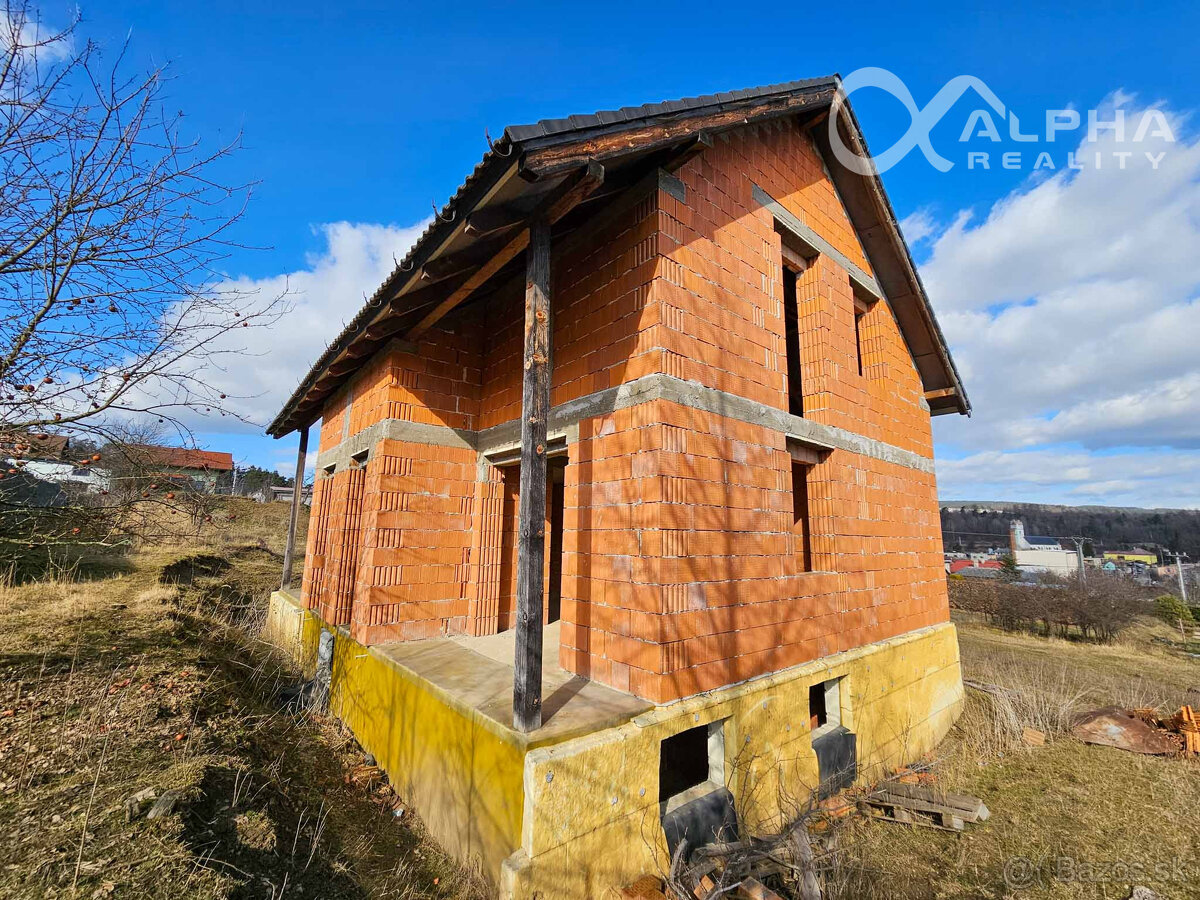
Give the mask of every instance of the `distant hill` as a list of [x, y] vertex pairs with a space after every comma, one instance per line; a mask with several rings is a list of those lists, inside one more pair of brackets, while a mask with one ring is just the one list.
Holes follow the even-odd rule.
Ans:
[[1027, 534], [1058, 537], [1084, 537], [1090, 541], [1095, 552], [1138, 546], [1151, 548], [1162, 547], [1183, 552], [1195, 560], [1200, 559], [1200, 511], [1163, 508], [1149, 509], [1132, 507], [1078, 506], [1020, 503], [1001, 501], [946, 500], [940, 502], [944, 544], [947, 549], [976, 549], [1007, 544], [1010, 519], [1018, 518], [1024, 521]]

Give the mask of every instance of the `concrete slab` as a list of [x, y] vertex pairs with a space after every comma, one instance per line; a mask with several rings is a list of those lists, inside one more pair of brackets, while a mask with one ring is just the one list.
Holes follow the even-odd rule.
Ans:
[[558, 663], [559, 623], [548, 624], [543, 633], [543, 727], [526, 735], [512, 729], [512, 697], [515, 644], [514, 630], [483, 637], [463, 636], [381, 644], [370, 648], [373, 652], [407, 669], [447, 695], [455, 703], [476, 711], [510, 734], [513, 742], [529, 747], [551, 744], [623, 723], [652, 708], [652, 704], [564, 670]]

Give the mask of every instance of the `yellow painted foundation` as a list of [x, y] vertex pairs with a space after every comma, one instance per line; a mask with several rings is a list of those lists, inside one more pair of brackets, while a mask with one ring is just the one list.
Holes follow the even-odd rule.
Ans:
[[[819, 779], [809, 729], [808, 686], [841, 677], [841, 723], [857, 734], [860, 779], [873, 781], [889, 768], [913, 760], [936, 745], [955, 721], [963, 699], [956, 632], [949, 622], [644, 712], [622, 723], [548, 744], [517, 732], [475, 710], [413, 671], [339, 632], [334, 653], [330, 706], [376, 758], [446, 850], [464, 861], [475, 860], [497, 882], [502, 898], [594, 898], [645, 873], [665, 870], [669, 862], [659, 816], [658, 770], [661, 740], [690, 728], [723, 720], [725, 779], [737, 802], [739, 819], [749, 830], [770, 829], [806, 798]], [[313, 671], [322, 623], [287, 593], [274, 593], [264, 636], [290, 654], [307, 674]]]

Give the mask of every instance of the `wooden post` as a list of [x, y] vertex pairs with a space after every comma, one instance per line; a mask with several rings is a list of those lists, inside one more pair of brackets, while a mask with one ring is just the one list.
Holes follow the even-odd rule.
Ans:
[[295, 537], [297, 532], [301, 501], [303, 491], [309, 428], [306, 426], [299, 431], [299, 444], [293, 490], [293, 497], [284, 556], [281, 590], [287, 590], [291, 585], [293, 570]]
[[542, 645], [547, 475], [546, 450], [552, 364], [550, 283], [551, 223], [543, 216], [530, 224], [526, 277], [518, 537], [517, 612], [513, 703], [514, 727], [525, 733], [539, 728], [542, 722]]

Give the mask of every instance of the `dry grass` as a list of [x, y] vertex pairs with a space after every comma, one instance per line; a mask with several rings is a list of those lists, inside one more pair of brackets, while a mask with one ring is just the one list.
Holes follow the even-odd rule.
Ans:
[[[1127, 898], [1134, 883], [1150, 886], [1163, 898], [1193, 898], [1200, 895], [1200, 761], [1150, 757], [1082, 744], [1066, 733], [1076, 713], [1108, 704], [1176, 708], [1182, 703], [1200, 704], [1200, 662], [1148, 642], [1160, 630], [1147, 619], [1130, 639], [1110, 647], [1010, 634], [976, 624], [958, 623], [965, 678], [1002, 687], [1000, 694], [968, 690], [964, 714], [938, 752], [939, 783], [946, 789], [983, 798], [993, 817], [960, 835], [875, 823], [857, 825], [845, 843], [846, 863], [839, 898], [983, 898], [1016, 896], [1042, 898]], [[1045, 731], [1050, 739], [1045, 747], [1030, 748], [1019, 739], [1025, 725]], [[1021, 858], [1032, 861], [1032, 884], [1017, 883]]]
[[[0, 897], [266, 898], [475, 897], [485, 893], [477, 877], [459, 868], [428, 840], [413, 815], [393, 816], [393, 796], [346, 783], [349, 768], [362, 762], [362, 751], [334, 722], [285, 710], [279, 695], [295, 678], [263, 647], [230, 622], [250, 622], [279, 578], [278, 546], [286, 507], [234, 502], [191, 546], [144, 548], [101, 576], [84, 568], [35, 584], [0, 588], [0, 847]], [[145, 789], [179, 792], [172, 813], [152, 822], [143, 814], [128, 822], [125, 801]], [[214, 571], [185, 561], [210, 555], [228, 563]]]

